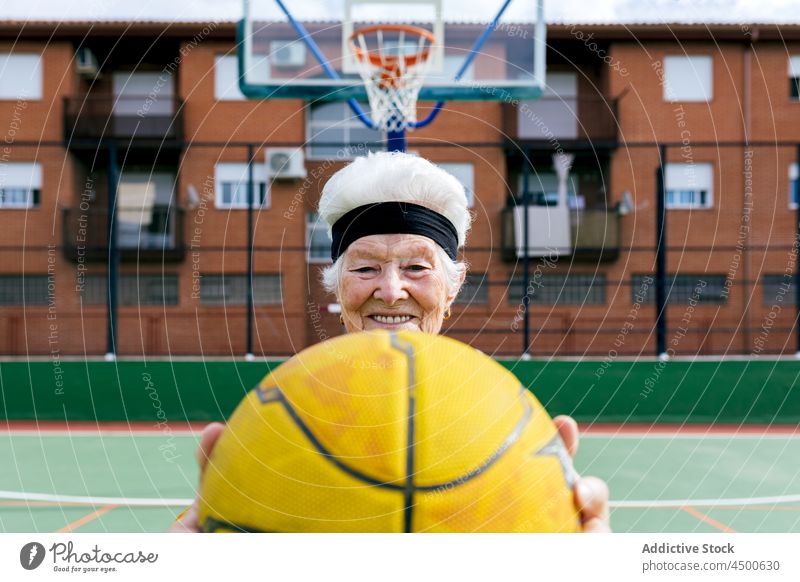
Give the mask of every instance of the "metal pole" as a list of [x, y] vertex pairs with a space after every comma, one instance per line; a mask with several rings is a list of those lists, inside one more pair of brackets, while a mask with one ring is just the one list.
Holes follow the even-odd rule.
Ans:
[[665, 182], [666, 146], [662, 144], [659, 148], [659, 164], [656, 174], [656, 275], [655, 279], [656, 319], [656, 356], [661, 356], [666, 353], [666, 342], [667, 326], [666, 319], [667, 311], [666, 288], [667, 284], [666, 271], [666, 186]]
[[798, 244], [800, 244], [800, 144], [796, 145], [796, 153], [797, 177], [795, 183], [795, 191], [797, 204], [796, 211], [796, 231], [793, 251], [795, 254], [795, 275], [794, 279], [795, 289], [795, 322], [797, 337], [797, 343], [796, 354], [800, 356], [800, 255], [798, 255]]
[[116, 334], [118, 315], [118, 286], [120, 254], [117, 243], [116, 213], [117, 208], [119, 176], [117, 144], [111, 140], [108, 146], [108, 197], [109, 203], [107, 221], [108, 258], [107, 273], [107, 345], [106, 360], [112, 360], [116, 359]]
[[405, 130], [400, 131], [387, 131], [387, 151], [406, 152], [406, 139]]
[[247, 251], [248, 255], [247, 270], [247, 307], [246, 330], [247, 335], [246, 342], [246, 353], [245, 357], [248, 359], [253, 359], [252, 339], [253, 333], [253, 305], [254, 255], [253, 216], [254, 190], [254, 146], [250, 143], [247, 147], [248, 157], [248, 177], [247, 194], [248, 198], [247, 221]]
[[530, 335], [530, 322], [529, 311], [530, 297], [528, 296], [529, 276], [529, 212], [530, 202], [529, 179], [529, 151], [524, 148], [523, 155], [523, 193], [522, 200], [524, 217], [523, 222], [523, 290], [522, 301], [524, 321], [523, 326], [523, 342], [522, 357], [529, 357]]

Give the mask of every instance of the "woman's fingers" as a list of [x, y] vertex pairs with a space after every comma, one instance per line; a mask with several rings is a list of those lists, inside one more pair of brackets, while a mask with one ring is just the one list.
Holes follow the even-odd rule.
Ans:
[[595, 477], [581, 477], [575, 485], [575, 500], [581, 514], [584, 533], [610, 533], [609, 492], [607, 484], [602, 480]]
[[579, 442], [579, 435], [578, 426], [575, 420], [569, 416], [563, 415], [554, 417], [553, 421], [557, 428], [560, 436], [565, 445], [570, 456], [573, 457], [577, 451]]
[[214, 446], [225, 428], [224, 424], [217, 422], [212, 422], [203, 428], [199, 445], [197, 450], [196, 457], [200, 472], [201, 480]]
[[188, 509], [176, 519], [167, 531], [169, 533], [200, 533], [197, 510], [196, 506], [197, 502], [196, 500], [189, 509]]

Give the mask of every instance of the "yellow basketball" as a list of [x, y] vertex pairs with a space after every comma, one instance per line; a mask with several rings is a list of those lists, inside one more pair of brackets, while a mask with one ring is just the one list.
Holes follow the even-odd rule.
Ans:
[[580, 524], [573, 502], [571, 464], [557, 431], [544, 409], [510, 372], [487, 356], [456, 340], [422, 333], [380, 331], [346, 335], [306, 349], [270, 373], [239, 405], [214, 449], [201, 486], [199, 512], [200, 524], [205, 531], [336, 532], [574, 532]]

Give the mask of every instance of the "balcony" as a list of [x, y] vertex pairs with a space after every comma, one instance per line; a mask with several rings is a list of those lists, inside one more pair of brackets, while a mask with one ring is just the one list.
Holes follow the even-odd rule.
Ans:
[[[571, 256], [573, 261], [598, 263], [614, 261], [620, 257], [620, 216], [616, 209], [569, 209], [568, 220], [561, 223], [550, 214], [547, 207], [533, 206], [528, 207], [529, 215], [529, 257]], [[519, 206], [505, 208], [502, 212], [502, 258], [508, 262], [515, 262], [524, 256], [524, 209]]]
[[617, 140], [617, 104], [615, 99], [606, 99], [602, 97], [564, 97], [546, 96], [536, 101], [523, 101], [516, 105], [504, 104], [504, 130], [509, 139], [518, 142], [540, 142], [553, 149], [553, 140], [557, 140], [565, 149], [576, 142], [589, 141], [599, 146], [604, 143], [614, 148]]
[[[171, 206], [153, 206], [149, 209], [137, 208], [118, 208], [117, 219], [117, 243], [122, 261], [133, 262], [179, 262], [185, 258], [186, 250], [184, 235], [184, 209]], [[108, 240], [107, 231], [108, 209], [96, 209], [82, 210], [78, 208], [64, 208], [62, 212], [62, 220], [64, 243], [64, 252], [67, 259], [76, 262], [86, 261], [93, 262], [107, 261], [108, 255]]]
[[183, 101], [175, 97], [142, 96], [138, 97], [118, 97], [111, 95], [85, 95], [77, 97], [65, 97], [64, 112], [64, 139], [69, 144], [84, 141], [95, 141], [103, 139], [114, 139], [128, 141], [149, 140], [160, 147], [181, 142], [183, 138]]

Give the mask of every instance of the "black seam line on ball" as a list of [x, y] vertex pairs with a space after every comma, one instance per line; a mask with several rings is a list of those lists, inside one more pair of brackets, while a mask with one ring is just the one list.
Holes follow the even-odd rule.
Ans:
[[[341, 469], [352, 476], [369, 484], [404, 492], [409, 496], [408, 478], [404, 486], [391, 482], [384, 482], [364, 474], [346, 465], [330, 452], [320, 443], [287, 401], [280, 389], [276, 387], [266, 388], [259, 386], [256, 388], [260, 400], [265, 403], [280, 402], [290, 415], [293, 420], [322, 455]], [[522, 417], [501, 444], [485, 461], [475, 468], [452, 480], [437, 484], [418, 486], [412, 485], [412, 491], [422, 491], [427, 492], [453, 488], [461, 485], [481, 475], [500, 459], [513, 444], [518, 441], [525, 427], [531, 419], [533, 414], [533, 408], [525, 397], [526, 389], [520, 386], [519, 397], [524, 408]], [[413, 351], [407, 351], [393, 342], [392, 346], [409, 356], [409, 378], [414, 378], [415, 374], [413, 355]], [[413, 457], [409, 460], [411, 464], [409, 475], [413, 476]], [[410, 418], [410, 430], [414, 430], [413, 414]], [[409, 452], [413, 452], [414, 442], [410, 439]], [[552, 443], [548, 443], [542, 448], [546, 448]], [[409, 386], [414, 386], [410, 381]], [[406, 469], [409, 470], [409, 462]]]
[[405, 491], [406, 486], [397, 483], [382, 481], [365, 474], [347, 465], [325, 448], [293, 408], [281, 390], [276, 387], [264, 388], [256, 387], [260, 401], [267, 403], [280, 402], [292, 420], [308, 439], [319, 454], [335, 465], [344, 472], [357, 479], [375, 486], [401, 491]]
[[405, 508], [404, 513], [404, 530], [407, 534], [413, 531], [413, 518], [414, 496], [414, 477], [415, 467], [414, 463], [415, 431], [415, 416], [416, 412], [415, 391], [416, 380], [414, 350], [410, 343], [400, 340], [395, 332], [390, 333], [392, 347], [406, 354], [408, 366], [408, 407], [406, 461], [406, 483], [404, 495]]
[[525, 388], [522, 387], [519, 394], [524, 408], [524, 412], [522, 417], [497, 449], [482, 463], [477, 467], [469, 471], [457, 478], [444, 483], [417, 487], [417, 491], [426, 491], [439, 490], [453, 488], [467, 482], [480, 475], [490, 468], [512, 445], [518, 441], [525, 427], [530, 420], [533, 414], [533, 409], [530, 403], [525, 397]]
[[215, 533], [220, 529], [224, 529], [231, 530], [236, 533], [273, 533], [266, 530], [261, 530], [247, 526], [243, 526], [230, 522], [222, 520], [209, 516], [206, 519], [203, 525], [203, 533]]

